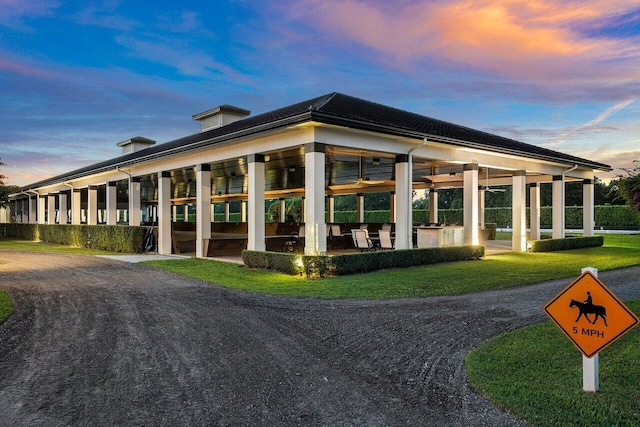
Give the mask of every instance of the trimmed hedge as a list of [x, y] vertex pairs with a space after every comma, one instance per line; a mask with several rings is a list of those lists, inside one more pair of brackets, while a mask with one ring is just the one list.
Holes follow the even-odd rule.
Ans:
[[[594, 206], [594, 218], [596, 228], [629, 229], [640, 229], [640, 216], [630, 206], [614, 205]], [[496, 223], [499, 228], [512, 228], [512, 211], [511, 207], [485, 208], [485, 223]], [[572, 229], [582, 229], [583, 214], [582, 206], [566, 206], [565, 211], [565, 227]], [[438, 209], [438, 222], [463, 224], [463, 209]], [[365, 222], [378, 223], [389, 222], [389, 210], [365, 211]], [[540, 207], [541, 228], [552, 228], [552, 207], [548, 206]], [[335, 222], [357, 222], [355, 211], [335, 211]], [[413, 224], [426, 224], [430, 222], [428, 210], [413, 210]], [[526, 218], [529, 222], [529, 208], [527, 208]]]
[[292, 275], [304, 275], [309, 278], [315, 278], [346, 275], [392, 268], [402, 268], [444, 262], [481, 259], [485, 252], [485, 247], [480, 245], [474, 246], [464, 246], [383, 251], [361, 252], [328, 256], [324, 255], [311, 256], [296, 254], [275, 252], [242, 250], [243, 263], [248, 267], [273, 270]]
[[6, 235], [26, 240], [46, 242], [70, 246], [102, 250], [113, 252], [139, 253], [144, 251], [143, 243], [146, 228], [122, 225], [109, 226], [105, 225], [72, 225], [24, 224], [13, 223], [0, 225]]
[[593, 236], [591, 237], [571, 237], [559, 239], [546, 239], [529, 241], [529, 252], [546, 252], [567, 250], [591, 247], [598, 247], [603, 246], [604, 240], [604, 236]]

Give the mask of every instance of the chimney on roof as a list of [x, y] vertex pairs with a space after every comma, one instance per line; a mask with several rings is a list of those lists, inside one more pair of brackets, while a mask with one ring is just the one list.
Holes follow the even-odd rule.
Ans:
[[221, 127], [239, 120], [249, 115], [251, 111], [229, 105], [222, 105], [215, 108], [192, 116], [193, 120], [199, 121], [201, 125], [201, 132]]
[[122, 147], [122, 155], [127, 154], [139, 151], [147, 148], [155, 144], [156, 141], [146, 138], [140, 136], [136, 136], [127, 140], [117, 143], [117, 147]]

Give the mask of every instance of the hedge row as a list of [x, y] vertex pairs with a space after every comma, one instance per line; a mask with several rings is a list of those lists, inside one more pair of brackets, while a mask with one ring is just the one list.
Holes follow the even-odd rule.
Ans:
[[457, 247], [429, 248], [385, 251], [361, 252], [329, 256], [325, 255], [312, 256], [286, 253], [243, 250], [242, 254], [243, 262], [247, 267], [273, 270], [292, 275], [304, 275], [309, 278], [315, 278], [346, 275], [392, 268], [400, 268], [446, 262], [465, 260], [474, 260], [482, 258], [485, 252], [484, 246], [461, 246]]
[[594, 236], [590, 237], [572, 237], [557, 239], [548, 239], [529, 241], [529, 252], [546, 252], [567, 250], [591, 247], [598, 247], [603, 246], [604, 240], [604, 236]]
[[[629, 206], [610, 205], [612, 206], [595, 206], [594, 211], [595, 227], [617, 228], [640, 229], [640, 216]], [[504, 208], [485, 208], [485, 223], [497, 223], [499, 228], [510, 228], [512, 224], [512, 210], [509, 206]], [[565, 207], [565, 226], [568, 228], [581, 229], [583, 220], [583, 209], [579, 206]], [[438, 222], [463, 224], [463, 209], [439, 209], [438, 214]], [[376, 223], [390, 222], [390, 213], [386, 210], [379, 211], [365, 211], [365, 222]], [[541, 228], [552, 228], [552, 208], [548, 206], [540, 207]], [[357, 215], [356, 211], [335, 211], [335, 222], [356, 222]], [[417, 224], [430, 222], [428, 210], [413, 210], [413, 222]], [[527, 208], [527, 223], [529, 220], [529, 208]]]
[[26, 240], [39, 241], [77, 247], [103, 250], [113, 252], [136, 253], [144, 252], [143, 244], [146, 230], [145, 227], [126, 226], [86, 225], [72, 225], [24, 224], [11, 223], [13, 224], [0, 224], [3, 234]]

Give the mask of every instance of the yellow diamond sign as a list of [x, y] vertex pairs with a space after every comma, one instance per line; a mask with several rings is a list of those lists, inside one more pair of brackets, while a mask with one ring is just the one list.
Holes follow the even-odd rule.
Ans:
[[544, 310], [562, 331], [585, 356], [590, 358], [612, 343], [638, 324], [638, 317], [631, 311], [591, 272], [587, 270], [552, 299], [544, 306]]

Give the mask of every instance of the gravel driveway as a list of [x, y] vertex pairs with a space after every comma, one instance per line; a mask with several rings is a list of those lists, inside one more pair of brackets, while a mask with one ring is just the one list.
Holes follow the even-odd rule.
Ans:
[[[470, 389], [465, 375], [464, 358], [468, 351], [488, 337], [545, 319], [541, 306], [570, 281], [562, 280], [521, 288], [461, 296], [387, 301], [330, 301], [257, 295], [227, 290], [141, 265], [88, 256], [0, 252], [0, 287], [9, 292], [15, 304], [15, 312], [0, 328], [0, 424], [13, 426], [98, 425], [241, 425], [245, 426], [322, 425], [333, 426], [522, 425], [517, 419], [498, 410]], [[599, 275], [622, 298], [640, 298], [640, 266]]]

